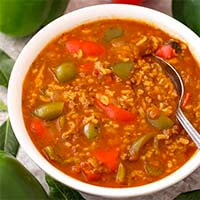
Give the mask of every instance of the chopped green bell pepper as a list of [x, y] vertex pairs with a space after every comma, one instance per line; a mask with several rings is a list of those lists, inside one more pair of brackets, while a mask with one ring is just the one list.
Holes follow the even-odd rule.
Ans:
[[36, 108], [33, 112], [34, 115], [41, 119], [47, 120], [51, 120], [55, 119], [61, 115], [63, 111], [64, 107], [64, 102], [50, 102], [52, 103], [43, 104]]
[[129, 150], [129, 153], [132, 159], [133, 160], [137, 160], [139, 158], [139, 154], [141, 150], [147, 142], [148, 143], [156, 134], [154, 133], [149, 133], [145, 134], [140, 137], [134, 141]]
[[132, 71], [134, 67], [134, 63], [130, 61], [128, 62], [122, 62], [115, 64], [112, 68], [113, 72], [122, 79], [125, 80], [126, 80], [130, 77], [131, 73], [131, 71]]
[[75, 79], [77, 74], [77, 70], [74, 64], [70, 62], [65, 62], [53, 69], [55, 75], [58, 81], [62, 83], [65, 82]]
[[116, 182], [121, 183], [124, 181], [126, 173], [124, 165], [121, 163], [120, 163], [118, 167], [117, 175], [116, 176]]
[[107, 29], [107, 30], [104, 35], [104, 40], [105, 42], [109, 42], [116, 38], [117, 38], [123, 35], [124, 32], [123, 29], [119, 28], [111, 28]]
[[97, 136], [98, 132], [97, 128], [94, 124], [90, 123], [89, 123], [85, 125], [84, 128], [84, 132], [85, 136], [89, 139], [93, 139]]
[[173, 126], [174, 122], [167, 116], [162, 113], [161, 113], [159, 117], [156, 119], [152, 119], [148, 118], [148, 122], [153, 126], [156, 128], [161, 129], [159, 130], [167, 129]]
[[145, 162], [144, 167], [145, 171], [147, 175], [153, 177], [157, 177], [161, 175], [162, 173], [163, 175], [164, 169], [164, 168], [160, 166], [158, 167], [154, 166], [147, 162]]

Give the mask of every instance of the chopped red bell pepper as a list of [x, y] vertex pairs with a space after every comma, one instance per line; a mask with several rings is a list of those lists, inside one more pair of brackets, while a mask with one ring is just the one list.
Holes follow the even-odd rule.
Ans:
[[107, 150], [103, 149], [100, 149], [93, 152], [92, 155], [99, 161], [103, 163], [106, 167], [112, 171], [114, 171], [118, 168], [119, 160], [119, 152], [114, 148], [112, 149]]
[[84, 72], [88, 74], [92, 74], [94, 69], [94, 63], [87, 63], [80, 65], [80, 69]]
[[105, 48], [101, 45], [94, 42], [86, 41], [85, 40], [82, 44], [81, 48], [82, 48], [83, 53], [87, 56], [99, 56], [104, 54], [105, 50]]
[[94, 172], [95, 171], [83, 169], [83, 171], [82, 169], [83, 173], [89, 182], [90, 181], [96, 181], [100, 179], [101, 177], [101, 175]]
[[187, 92], [182, 103], [182, 108], [186, 107], [190, 100], [192, 95], [190, 92]]
[[80, 50], [82, 50], [84, 55], [89, 56], [100, 56], [104, 54], [105, 52], [105, 47], [104, 49], [103, 45], [93, 42], [89, 41], [79, 40], [69, 40], [68, 42], [67, 40], [66, 46], [67, 50], [71, 53], [76, 53]]
[[100, 174], [96, 172], [95, 173], [91, 166], [88, 162], [83, 162], [80, 164], [80, 168], [83, 174], [88, 181], [96, 181], [100, 179], [101, 178], [101, 174]]
[[170, 46], [172, 45], [167, 44], [162, 46], [156, 51], [156, 55], [164, 59], [170, 59], [174, 57], [175, 55], [174, 49]]
[[108, 75], [106, 76], [107, 82], [111, 84], [113, 81], [113, 79], [111, 75]]
[[66, 45], [67, 50], [71, 53], [76, 53], [81, 49], [82, 41], [83, 40], [71, 40], [67, 42]]
[[45, 126], [44, 125], [41, 120], [35, 119], [33, 119], [30, 124], [30, 128], [32, 132], [39, 134], [37, 135], [44, 137], [42, 136], [46, 136], [47, 130]]
[[135, 118], [137, 117], [135, 113], [130, 112], [116, 106], [117, 105], [112, 104], [106, 105], [102, 103], [98, 100], [96, 100], [96, 105], [103, 110], [104, 110], [108, 117], [114, 120], [121, 122], [131, 122], [137, 119]]

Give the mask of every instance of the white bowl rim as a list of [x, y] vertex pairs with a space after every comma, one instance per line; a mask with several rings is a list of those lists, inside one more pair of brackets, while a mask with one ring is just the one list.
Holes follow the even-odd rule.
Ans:
[[[170, 175], [158, 181], [141, 186], [126, 188], [110, 188], [97, 186], [88, 184], [75, 179], [65, 174], [50, 164], [38, 151], [32, 142], [25, 128], [22, 115], [21, 103], [22, 85], [24, 76], [30, 65], [39, 52], [38, 49], [43, 50], [44, 46], [39, 48], [40, 43], [45, 43], [44, 40], [50, 41], [49, 38], [54, 39], [59, 34], [52, 36], [48, 36], [62, 23], [72, 21], [74, 20], [75, 28], [81, 21], [80, 17], [91, 15], [99, 15], [97, 19], [118, 18], [130, 18], [130, 16], [137, 20], [148, 21], [148, 23], [154, 25], [158, 23], [161, 29], [165, 30], [165, 32], [170, 32], [176, 37], [180, 38], [188, 44], [190, 49], [200, 64], [200, 58], [197, 56], [200, 55], [200, 40], [197, 35], [184, 25], [172, 18], [162, 13], [151, 9], [138, 6], [118, 4], [104, 4], [102, 5], [96, 5], [80, 9], [67, 14], [55, 20], [41, 30], [29, 41], [20, 54], [15, 64], [10, 78], [8, 90], [8, 108], [11, 124], [18, 140], [21, 146], [32, 160], [43, 170], [54, 178], [62, 183], [82, 192], [89, 194], [111, 198], [121, 198], [145, 195], [164, 189], [180, 181], [190, 174], [200, 165], [200, 161], [198, 158], [200, 154], [198, 150], [189, 161], [176, 171]], [[87, 21], [95, 21], [98, 20], [89, 17]], [[79, 22], [75, 21], [79, 19]], [[29, 63], [28, 67], [26, 63]], [[132, 12], [134, 13], [132, 17]], [[141, 15], [142, 12], [143, 18]]]

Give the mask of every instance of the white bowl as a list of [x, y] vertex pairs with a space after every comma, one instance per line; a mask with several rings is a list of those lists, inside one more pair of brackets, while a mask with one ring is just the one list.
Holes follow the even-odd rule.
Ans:
[[188, 44], [191, 51], [198, 62], [200, 63], [200, 39], [189, 29], [181, 23], [170, 17], [157, 11], [142, 7], [126, 5], [107, 4], [105, 5], [100, 5], [89, 7], [74, 11], [59, 18], [52, 22], [37, 33], [28, 43], [24, 48], [18, 58], [14, 66], [10, 79], [8, 91], [8, 106], [9, 114], [12, 126], [20, 145], [35, 163], [48, 174], [57, 180], [77, 190], [90, 194], [115, 199], [120, 198], [125, 198], [149, 194], [166, 188], [176, 183], [184, 178], [194, 171], [200, 164], [200, 153], [198, 150], [189, 161], [179, 169], [170, 175], [158, 181], [142, 186], [118, 189], [116, 188], [109, 188], [91, 185], [75, 179], [63, 173], [48, 162], [38, 151], [31, 140], [26, 130], [23, 119], [22, 110], [22, 89], [23, 81], [30, 66], [40, 52], [50, 41], [64, 32], [66, 32], [82, 24], [103, 19], [131, 19], [145, 22], [161, 29], [174, 37], [178, 38]]

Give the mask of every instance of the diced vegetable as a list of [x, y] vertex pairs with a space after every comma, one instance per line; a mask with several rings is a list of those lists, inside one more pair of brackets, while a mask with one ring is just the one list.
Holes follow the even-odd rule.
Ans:
[[41, 119], [47, 120], [51, 120], [56, 118], [60, 116], [62, 114], [64, 107], [64, 102], [51, 102], [53, 103], [49, 103], [41, 105], [38, 107], [33, 111], [34, 115]]
[[50, 160], [57, 160], [57, 156], [55, 154], [54, 150], [52, 146], [46, 146], [43, 150], [47, 156]]
[[172, 48], [170, 44], [167, 44], [162, 46], [156, 51], [156, 55], [164, 59], [170, 59], [174, 57], [175, 55], [174, 49]]
[[135, 113], [132, 113], [116, 106], [114, 104], [110, 104], [106, 105], [102, 103], [98, 100], [96, 100], [96, 105], [104, 111], [105, 111], [106, 115], [110, 118], [117, 121], [122, 122], [131, 122], [135, 121], [137, 117]]
[[104, 54], [105, 52], [105, 48], [101, 45], [94, 42], [85, 41], [84, 43], [83, 41], [81, 48], [83, 52], [86, 56], [100, 56]]
[[30, 124], [30, 128], [32, 132], [36, 133], [41, 136], [45, 136], [47, 131], [42, 121], [37, 119], [33, 119]]
[[84, 41], [80, 40], [71, 40], [67, 42], [66, 45], [67, 50], [71, 53], [77, 53], [81, 48], [82, 42]]
[[142, 148], [143, 148], [145, 144], [149, 142], [155, 135], [155, 133], [148, 133], [144, 135], [143, 135], [134, 141], [134, 142], [131, 146], [129, 150], [129, 153], [131, 157], [131, 160], [137, 160], [139, 157], [140, 152]]
[[82, 169], [82, 170], [88, 181], [96, 181], [100, 179], [101, 178], [100, 174], [95, 173], [93, 170]]
[[85, 125], [84, 128], [84, 132], [85, 136], [89, 139], [93, 139], [97, 136], [98, 132], [97, 126], [96, 128], [95, 125], [91, 123], [89, 123]]
[[161, 113], [159, 117], [156, 119], [149, 119], [151, 118], [147, 117], [149, 123], [156, 128], [163, 130], [161, 129], [167, 129], [173, 126], [174, 122], [167, 116], [165, 114]]
[[87, 162], [81, 162], [80, 165], [81, 170], [85, 177], [86, 177], [87, 181], [96, 181], [100, 179], [101, 178], [101, 174], [97, 172], [95, 172], [95, 171], [91, 165]]
[[92, 153], [95, 158], [99, 161], [103, 163], [106, 167], [112, 171], [115, 171], [117, 169], [119, 162], [119, 152], [114, 148], [112, 149], [107, 150], [105, 149], [99, 149], [95, 151]]
[[149, 164], [151, 163], [145, 162], [144, 167], [145, 171], [147, 175], [153, 177], [157, 177], [161, 175], [164, 171], [163, 167], [161, 166], [157, 167], [153, 165]]
[[190, 100], [192, 95], [191, 94], [190, 92], [187, 92], [182, 103], [182, 108], [186, 107]]
[[132, 62], [123, 62], [115, 64], [112, 68], [113, 72], [118, 76], [123, 79], [126, 80], [130, 77], [131, 73], [131, 71], [132, 71], [134, 67], [134, 63]]
[[174, 49], [176, 53], [181, 53], [182, 52], [181, 45], [177, 42], [173, 40], [170, 40], [168, 44]]
[[63, 129], [64, 126], [66, 122], [66, 117], [63, 115], [58, 118], [58, 123], [59, 129]]
[[94, 63], [87, 63], [80, 65], [80, 69], [84, 72], [88, 74], [92, 74], [94, 69]]
[[71, 40], [67, 42], [66, 45], [67, 50], [71, 53], [76, 53], [80, 50], [82, 50], [84, 55], [87, 56], [100, 56], [104, 54], [105, 52], [105, 48], [100, 44], [93, 42], [89, 41], [77, 40]]
[[74, 64], [70, 62], [66, 62], [53, 69], [55, 75], [58, 81], [62, 83], [65, 82], [70, 81], [75, 79], [77, 75], [77, 70]]
[[104, 35], [104, 41], [106, 42], [110, 42], [110, 41], [123, 35], [124, 32], [123, 29], [119, 28], [111, 28], [107, 29], [107, 30]]
[[124, 182], [125, 177], [126, 173], [125, 172], [125, 168], [121, 162], [118, 167], [118, 169], [116, 177], [116, 182], [120, 183]]

